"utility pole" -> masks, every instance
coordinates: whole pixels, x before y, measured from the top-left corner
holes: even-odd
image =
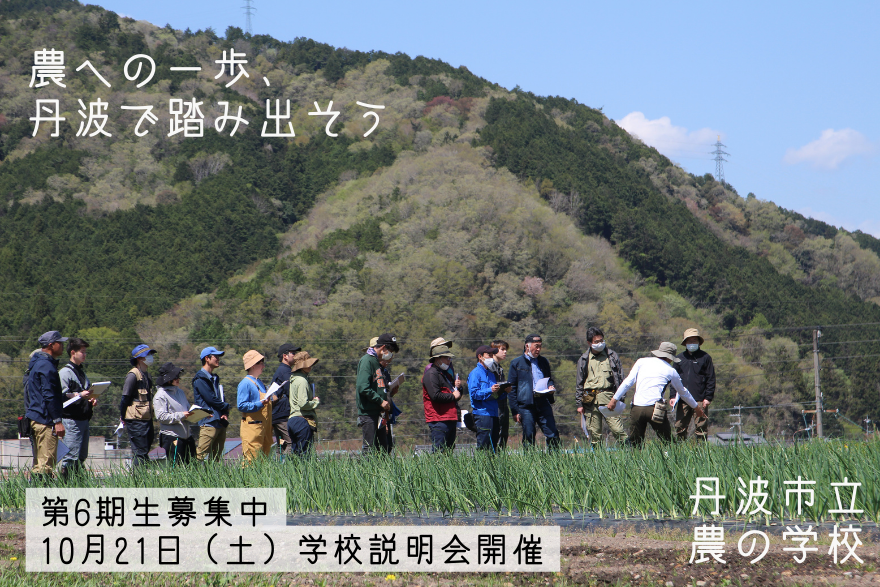
[[[822,417],[823,407],[822,398],[820,388],[819,365],[819,359],[818,340],[821,335],[821,331],[817,328],[813,330],[813,354],[815,387],[816,409],[816,436],[822,439],[823,431]]]
[[[245,32],[250,35],[252,34],[252,17],[256,10],[256,9],[252,4],[252,0],[245,0],[245,6],[242,7],[244,10],[246,17],[246,25]]]
[[[716,167],[715,176],[717,181],[722,184],[725,183],[723,168],[722,163],[728,161],[722,157],[730,154],[720,149],[727,146],[720,142],[720,135],[718,135],[718,140],[714,145],[717,149],[709,154],[715,155],[714,161],[716,162]]]

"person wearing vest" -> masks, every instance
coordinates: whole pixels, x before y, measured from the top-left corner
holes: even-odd
[[[32,480],[41,476],[52,477],[56,462],[58,440],[66,435],[62,419],[62,391],[58,373],[58,357],[63,354],[64,348],[62,343],[68,340],[57,331],[49,331],[39,337],[40,349],[31,354],[24,380],[26,416],[31,420],[33,457]]]
[[[273,440],[271,398],[266,397],[266,386],[258,379],[265,367],[265,356],[254,350],[248,350],[243,357],[243,364],[247,375],[239,384],[237,390],[237,406],[241,414],[241,421],[240,432],[242,443],[243,454],[246,460],[246,464],[255,459],[261,453],[268,457]]]
[[[185,392],[179,387],[180,379],[183,369],[177,367],[170,361],[160,367],[156,381],[157,389],[153,403],[156,416],[160,426],[159,437],[159,445],[166,453],[166,463],[171,466],[188,463],[194,459],[196,454],[196,446],[189,422],[185,419],[191,415],[190,408],[191,404],[186,396]]]
[[[59,463],[60,475],[64,480],[73,472],[82,470],[88,456],[89,440],[89,425],[97,400],[89,395],[91,384],[82,367],[86,357],[86,349],[90,346],[85,340],[78,338],[69,338],[67,348],[69,362],[59,372],[64,401],[77,400],[62,410],[62,422],[66,430],[65,443],[69,450]]]
[[[320,359],[310,357],[309,353],[304,351],[294,353],[292,365],[292,371],[289,381],[289,410],[290,416],[287,424],[292,446],[292,452],[301,456],[306,456],[310,453],[314,437],[317,430],[316,409],[320,403],[320,399],[314,393],[308,378],[313,366]]]
[[[428,425],[432,441],[433,452],[453,449],[455,444],[459,414],[457,402],[462,395],[458,386],[461,381],[454,377],[451,368],[451,359],[455,357],[450,351],[451,343],[432,346],[430,350],[430,363],[422,378],[422,386],[425,420]]]
[[[152,401],[153,382],[148,372],[148,367],[153,364],[155,351],[145,344],[137,345],[132,351],[130,361],[133,367],[127,374],[123,384],[120,412],[121,421],[128,432],[132,453],[132,468],[149,463],[149,452],[154,439],[154,431]]]
[[[198,422],[199,430],[197,450],[197,459],[202,462],[209,458],[215,461],[220,461],[223,457],[228,423],[229,405],[225,400],[219,376],[214,373],[221,363],[221,357],[226,353],[212,346],[208,346],[199,353],[202,367],[194,376],[192,382],[194,404],[212,413]]]
[[[622,366],[618,354],[607,347],[603,332],[598,327],[589,327],[586,333],[586,340],[591,346],[578,360],[576,368],[576,391],[575,396],[577,411],[582,417],[589,433],[589,440],[593,448],[598,448],[602,439],[602,424],[604,420],[616,439],[618,445],[623,446],[628,439],[620,416],[604,416],[598,407],[607,405],[624,379],[622,373]]]
[[[390,415],[391,405],[380,360],[390,361],[394,353],[399,351],[396,337],[388,332],[378,337],[375,344],[370,347],[358,362],[356,380],[356,403],[358,410],[357,424],[362,430],[362,450],[364,454],[374,450],[390,453],[391,445],[390,427],[385,419],[386,424],[382,426],[378,425],[383,421],[383,415]]]
[[[468,375],[468,391],[477,429],[477,448],[495,453],[500,439],[500,423],[498,413],[498,405],[500,393],[500,386],[492,369],[499,349],[484,345],[476,349],[477,366]]]

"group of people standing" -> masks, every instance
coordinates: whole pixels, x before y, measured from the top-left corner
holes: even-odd
[[[715,393],[715,372],[711,357],[699,347],[705,342],[696,328],[685,331],[682,342],[686,350],[676,356],[677,345],[665,341],[650,356],[637,361],[625,379],[619,355],[607,346],[603,331],[591,326],[586,335],[590,348],[578,359],[575,400],[585,431],[594,447],[601,442],[604,421],[619,443],[642,445],[648,425],[664,440],[673,440],[666,405],[675,410],[675,437],[685,440],[691,421],[696,418],[696,439],[707,440],[708,409]],[[453,365],[453,342],[440,337],[431,342],[421,381],[424,412],[434,451],[453,449],[460,426],[476,432],[478,448],[494,452],[507,447],[511,415],[521,426],[523,446],[534,445],[539,426],[550,450],[558,448],[560,441],[553,410],[556,389],[549,361],[542,355],[543,339],[536,333],[524,339],[522,354],[511,361],[506,374],[503,365],[510,345],[501,339],[475,349],[475,365],[466,378],[470,410],[462,410],[458,403],[465,392],[462,378]],[[159,421],[158,443],[171,464],[222,459],[230,410],[217,371],[225,352],[209,345],[200,352],[201,367],[192,378],[192,405],[180,385],[184,370],[169,362],[159,367],[155,384],[149,372],[157,351],[142,343],[132,350],[119,406],[120,425],[129,433],[134,468],[147,462],[154,439],[154,421]],[[69,450],[58,466],[63,477],[82,466],[88,454],[89,422],[98,399],[91,396],[91,383],[82,368],[90,344],[79,338],[67,338],[53,330],[39,337],[40,348],[32,354],[24,380],[26,413],[34,450],[34,475],[53,474],[58,439],[64,438]],[[260,454],[268,455],[275,438],[282,454],[308,454],[313,446],[320,400],[308,377],[318,359],[289,342],[277,349],[279,362],[269,390],[260,379],[267,358],[256,350],[248,350],[241,359],[245,375],[237,386],[237,406],[241,416],[242,452],[248,463]],[[392,452],[392,428],[399,412],[393,400],[404,378],[391,379],[389,366],[400,349],[396,335],[387,333],[372,339],[357,364],[355,395],[363,452]],[[615,408],[634,387],[628,434]],[[66,342],[69,361],[59,372],[58,365]],[[198,441],[189,422],[198,416]]]

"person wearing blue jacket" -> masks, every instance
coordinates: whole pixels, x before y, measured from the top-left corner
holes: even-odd
[[[267,389],[259,378],[265,367],[265,356],[255,350],[250,350],[243,355],[243,364],[247,375],[239,384],[237,390],[237,405],[242,417],[240,431],[243,455],[248,463],[262,454],[268,457],[272,444],[272,414],[271,397],[266,396]]]
[[[535,445],[536,426],[540,425],[549,449],[558,449],[560,442],[552,407],[555,389],[549,362],[546,358],[541,356],[542,342],[540,335],[531,334],[525,338],[524,354],[511,362],[507,380],[513,385],[508,395],[511,414],[515,414],[515,420],[523,426],[523,446]],[[535,387],[538,381],[545,378],[549,379],[547,393],[535,393]]]
[[[228,425],[229,404],[225,401],[220,384],[220,377],[213,373],[220,365],[220,359],[225,353],[210,345],[202,350],[200,354],[202,369],[195,374],[192,381],[194,404],[211,412],[211,415],[198,421],[199,433],[197,451],[197,459],[204,462],[209,457],[213,460],[218,461],[222,459],[226,436],[226,429]]]
[[[500,437],[500,423],[498,405],[498,399],[500,386],[492,369],[494,362],[494,356],[498,353],[498,349],[483,345],[475,350],[478,363],[468,376],[468,390],[472,409],[477,429],[477,443],[479,449],[496,451]]]
[[[33,455],[32,476],[41,475],[52,476],[56,465],[58,440],[66,435],[62,419],[62,388],[58,370],[59,358],[63,352],[63,343],[69,340],[57,331],[49,331],[39,337],[40,350],[32,353],[24,380],[26,417],[31,420]]]

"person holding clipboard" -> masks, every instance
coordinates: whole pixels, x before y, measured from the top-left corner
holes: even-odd
[[[81,338],[70,337],[66,346],[70,361],[59,372],[64,401],[62,413],[62,422],[66,431],[65,442],[69,450],[62,458],[59,464],[59,471],[62,479],[66,479],[73,472],[83,470],[85,461],[88,457],[89,425],[97,400],[90,395],[91,383],[82,366],[86,358],[86,350],[90,345]]]
[[[251,461],[261,452],[268,457],[272,443],[272,423],[271,396],[266,396],[266,386],[258,379],[265,367],[265,357],[256,350],[249,350],[244,355],[243,362],[247,375],[239,384],[237,390],[237,405],[242,417],[240,431],[243,453],[247,463]]]
[[[166,462],[170,465],[185,464],[193,460],[196,455],[196,443],[187,418],[192,414],[190,404],[184,391],[179,387],[180,377],[184,370],[175,366],[170,361],[160,367],[156,381],[157,391],[153,399],[154,410],[160,425],[159,440],[158,444],[166,453]]]
[[[287,424],[292,445],[292,452],[300,456],[305,456],[309,454],[313,443],[314,435],[317,431],[316,409],[320,403],[320,399],[315,395],[311,384],[308,379],[308,375],[319,359],[310,357],[309,353],[305,351],[295,352],[293,359],[292,373],[289,379],[289,418]]]

